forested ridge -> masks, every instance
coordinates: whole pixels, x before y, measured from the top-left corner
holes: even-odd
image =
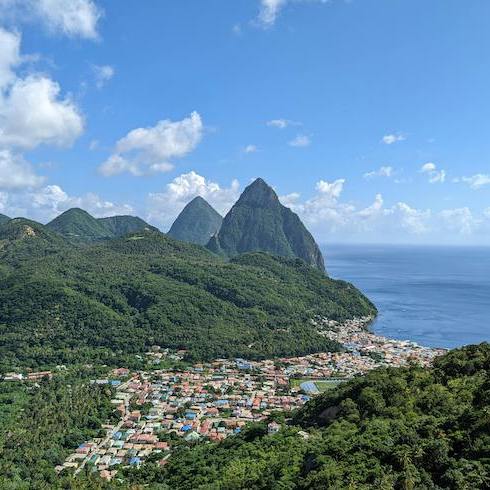
[[[285,259],[261,253],[240,256],[229,262],[213,255],[204,248],[174,240],[156,231],[150,230],[90,246],[77,246],[40,224],[16,218],[0,228],[0,371],[24,366],[33,367],[91,361],[116,364],[129,355],[140,354],[154,344],[176,349],[187,348],[189,360],[237,356],[254,358],[301,354],[339,349],[339,345],[318,335],[310,320],[319,315],[339,320],[375,314],[376,310],[372,303],[350,284],[333,280],[298,259]]]
[[[84,441],[104,434],[101,425],[114,419],[113,407],[110,402],[112,391],[108,385],[102,387],[88,384],[88,380],[77,374],[72,373],[63,375],[58,375],[52,380],[45,379],[38,385],[31,383],[0,382],[0,463],[0,489],[5,490],[37,490],[71,488],[98,488],[103,483],[82,476],[77,482],[67,475],[59,477],[55,470],[56,466],[63,463],[68,454]]]

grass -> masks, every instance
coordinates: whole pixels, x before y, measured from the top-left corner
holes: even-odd
[[[313,382],[319,391],[322,393],[330,389],[336,388],[343,381],[335,380],[317,380],[309,378],[290,378],[290,384],[291,388],[300,388],[300,385],[305,382]]]

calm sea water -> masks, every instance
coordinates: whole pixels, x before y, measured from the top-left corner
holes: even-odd
[[[375,332],[388,337],[413,340],[423,345],[450,348],[490,340],[490,248],[379,246],[336,245],[322,247],[330,276],[350,281],[365,293],[378,307],[379,316],[372,328]]]

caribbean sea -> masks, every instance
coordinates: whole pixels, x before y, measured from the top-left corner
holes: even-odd
[[[371,328],[375,333],[397,339],[408,339],[427,346],[451,348],[490,340],[490,248],[462,247],[396,246],[364,245],[326,245],[322,247],[328,272],[331,277],[349,281],[365,293],[377,306],[380,314]]]

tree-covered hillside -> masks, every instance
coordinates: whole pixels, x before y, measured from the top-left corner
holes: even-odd
[[[54,219],[46,225],[48,229],[61,235],[71,242],[77,244],[89,244],[108,240],[139,231],[146,230],[150,230],[157,231],[157,229],[151,226],[140,218],[131,216],[115,216],[97,219],[84,210],[77,208],[73,208],[66,211]]]
[[[7,216],[2,214],[0,214],[0,225],[2,225],[10,220],[11,219]]]
[[[187,349],[190,359],[207,359],[225,356],[267,357],[337,349],[338,345],[318,335],[310,320],[317,315],[338,319],[375,314],[375,307],[349,283],[331,280],[299,260],[276,258],[266,254],[251,254],[227,263],[201,247],[174,240],[158,232],[148,231],[97,245],[77,247],[37,223],[13,220],[0,231],[0,284],[0,369],[5,370],[17,366],[35,366],[90,360],[112,363],[129,354],[139,354],[152,345]]]
[[[149,465],[136,472],[130,472],[129,482],[156,484],[163,483],[175,490],[223,489],[236,490],[246,489],[419,490],[482,490],[490,488],[490,345],[486,343],[451,352],[437,361],[433,370],[416,367],[377,370],[317,397],[296,414],[292,422],[275,435],[267,435],[267,424],[252,425],[238,436],[229,438],[220,444],[203,444],[176,452],[163,469]]]
[[[120,237],[146,229],[156,231],[158,230],[154,227],[153,227],[140,218],[132,216],[123,215],[121,216],[115,216],[97,219],[98,222],[103,224],[106,229],[110,231],[113,237]]]

